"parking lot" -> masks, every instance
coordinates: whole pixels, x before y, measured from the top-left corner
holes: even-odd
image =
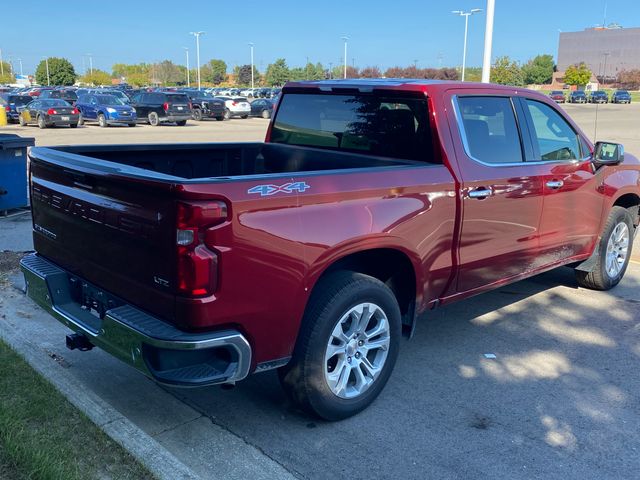
[[[1,291],[0,311],[10,319],[10,326],[53,357],[84,386],[102,397],[204,478],[243,478],[242,464],[232,462],[233,450],[247,452],[246,462],[255,462],[255,455],[268,459],[264,478],[276,478],[284,472],[303,479],[347,478],[450,479],[459,478],[636,479],[640,470],[640,412],[638,362],[640,358],[640,263],[633,260],[622,283],[609,293],[578,289],[571,270],[562,268],[432,312],[419,323],[414,340],[402,341],[399,361],[386,389],[372,406],[355,417],[336,423],[320,422],[295,410],[284,396],[274,371],[252,376],[229,391],[216,387],[192,390],[163,389],[101,351],[66,351],[63,327],[13,290]],[[36,137],[36,145],[127,143],[262,141],[268,124],[263,118],[226,121],[189,122],[186,126],[100,128],[96,126],[50,129],[12,125],[0,131]],[[627,152],[640,156],[640,104],[598,106],[598,138],[624,143]],[[566,105],[562,106],[593,140],[596,105]],[[12,234],[16,250],[27,249],[30,223],[23,218],[0,225]],[[220,445],[218,434],[234,441]]]

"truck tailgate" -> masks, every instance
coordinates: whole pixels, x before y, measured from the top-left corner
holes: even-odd
[[[34,245],[38,253],[71,273],[100,286],[112,294],[170,321],[174,315],[175,297],[172,282],[175,271],[175,202],[171,196],[171,182],[130,178],[118,173],[117,169],[103,167],[110,162],[88,159],[83,163],[79,155],[74,162],[66,162],[51,149],[33,149],[31,153],[31,194],[33,215]]]

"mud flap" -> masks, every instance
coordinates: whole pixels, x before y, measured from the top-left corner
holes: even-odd
[[[595,249],[591,256],[587,259],[573,267],[573,269],[587,272],[591,272],[595,266],[597,262],[599,254],[599,240]]]

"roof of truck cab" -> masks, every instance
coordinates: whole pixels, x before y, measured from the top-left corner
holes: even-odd
[[[445,89],[456,87],[503,90],[507,91],[522,90],[520,87],[474,82],[466,82],[447,80],[419,79],[393,78],[375,78],[373,79],[338,79],[314,81],[299,81],[289,82],[283,87],[283,91],[304,88],[324,90],[341,89],[356,89],[364,92],[377,89],[386,90],[401,90],[424,91]]]

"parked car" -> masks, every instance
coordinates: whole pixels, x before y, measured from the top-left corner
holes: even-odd
[[[182,93],[160,92],[145,92],[134,95],[131,101],[131,105],[135,110],[137,114],[138,122],[146,122],[153,126],[157,126],[164,122],[175,123],[180,126],[184,126],[192,116],[191,105],[188,97]]]
[[[589,102],[592,103],[608,103],[609,100],[606,92],[601,90],[591,92],[589,98]]]
[[[569,103],[587,103],[588,100],[586,95],[584,91],[580,90],[575,90],[570,93],[568,99]]]
[[[6,112],[8,122],[17,123],[19,120],[19,113],[22,108],[33,100],[33,97],[26,95],[18,95],[10,93],[0,94],[0,108],[4,108]]]
[[[225,104],[224,100],[217,98],[210,94],[204,91],[190,90],[183,90],[182,93],[186,94],[191,102],[192,106],[192,118],[198,122],[204,118],[214,118],[219,121],[224,120]]]
[[[250,105],[251,111],[250,116],[259,116],[263,118],[267,119],[271,118],[274,107],[274,102],[270,99],[255,99]]]
[[[110,95],[114,96],[126,104],[129,104],[131,100],[129,96],[122,90],[118,89],[90,89],[85,93],[90,93],[104,95]],[[80,95],[79,91],[75,93],[77,93],[79,97]]]
[[[73,128],[77,127],[80,119],[79,111],[69,103],[60,99],[42,99],[38,98],[24,106],[21,111],[18,119],[21,126],[25,126],[31,124],[36,124],[42,129],[53,126],[68,126]]]
[[[66,101],[74,106],[77,100],[77,95],[74,89],[52,89],[50,90],[42,90],[39,97],[41,99],[61,99]]]
[[[549,97],[557,103],[565,103],[565,96],[563,91],[555,90],[557,91],[552,91],[549,95]]]
[[[295,404],[329,421],[345,418],[367,408],[384,388],[396,362],[402,334],[412,335],[418,319],[439,307],[564,265],[574,269],[579,287],[607,290],[618,284],[627,270],[639,221],[640,161],[616,143],[591,143],[577,125],[545,95],[517,87],[409,80],[357,80],[291,83],[285,87],[264,143],[179,144],[34,147],[29,150],[34,253],[20,260],[30,297],[70,329],[68,348],[100,347],[162,384],[187,387],[236,382],[255,372],[279,368],[279,379]],[[71,188],[77,177],[92,188]],[[79,358],[73,368],[85,368]]]
[[[612,94],[611,101],[613,103],[627,103],[627,104],[631,103],[631,96],[627,90],[617,90]]]
[[[137,120],[137,115],[135,109],[125,103],[114,95],[108,94],[86,94],[79,97],[76,105],[81,115],[80,124],[94,121],[98,123],[100,127],[106,127],[112,125],[127,125],[135,128]]]
[[[251,112],[251,108],[250,104],[246,98],[240,97],[235,97],[233,98],[224,96],[220,96],[216,97],[223,100],[225,103],[224,119],[229,119],[233,117],[247,118]]]

